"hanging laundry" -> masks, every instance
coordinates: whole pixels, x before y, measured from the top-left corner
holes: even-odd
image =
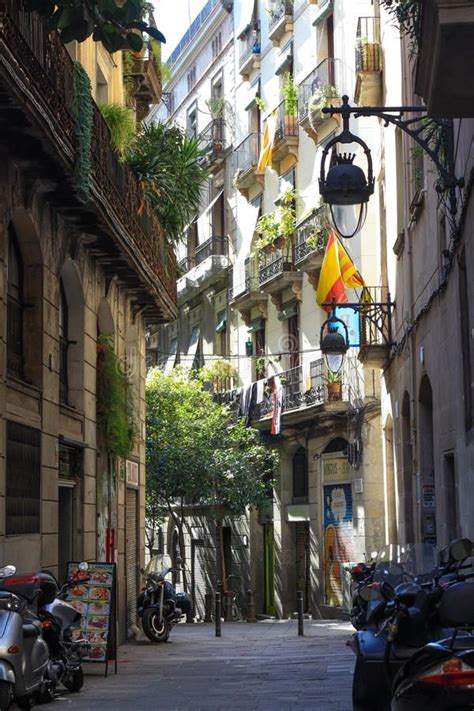
[[[271,434],[276,435],[281,432],[281,418],[283,406],[283,390],[279,376],[274,376],[273,381],[273,410],[271,430]]]
[[[256,382],[256,404],[260,404],[264,401],[266,380],[262,379],[261,379],[257,381]]]

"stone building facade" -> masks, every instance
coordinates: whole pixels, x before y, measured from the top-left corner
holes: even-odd
[[[46,567],[63,578],[68,560],[105,560],[117,562],[119,638],[123,639],[134,618],[140,566],[144,560],[145,403],[144,398],[146,321],[169,321],[175,317],[175,262],[156,219],[149,213],[139,216],[141,198],[136,179],[117,159],[110,146],[110,135],[94,103],[89,195],[78,194],[73,170],[79,151],[71,113],[73,64],[69,53],[37,17],[23,13],[16,2],[0,3],[0,99],[2,118],[0,193],[1,331],[0,386],[1,418],[0,441],[0,558],[24,573]],[[128,461],[112,461],[100,441],[97,423],[98,402],[98,338],[107,336],[130,381],[137,435]],[[120,102],[123,98],[121,60],[114,61],[93,42],[69,49],[88,69],[94,97]]]

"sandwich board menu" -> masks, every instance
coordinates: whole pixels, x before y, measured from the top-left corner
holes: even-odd
[[[87,572],[79,571],[79,563],[69,562],[67,573],[68,579],[73,578],[77,581],[69,590],[68,601],[81,615],[80,628],[73,632],[73,637],[77,639],[81,638],[87,640],[90,645],[89,655],[83,658],[83,662],[92,663],[97,662],[106,664],[105,675],[107,676],[109,658],[115,660],[115,673],[117,673],[117,652],[115,621],[116,585],[116,568],[115,563],[89,562]]]

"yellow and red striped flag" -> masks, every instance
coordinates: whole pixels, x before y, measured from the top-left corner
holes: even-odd
[[[259,172],[263,172],[267,166],[272,168],[272,154],[274,138],[276,127],[276,115],[273,113],[267,117],[264,131],[263,142],[258,162],[257,171]]]
[[[339,241],[334,231],[332,230],[327,244],[319,278],[316,298],[319,305],[326,303],[330,303],[334,300],[338,303],[346,303],[348,299],[345,288],[365,287],[365,282],[343,246]],[[332,308],[325,305],[324,309],[329,312]]]

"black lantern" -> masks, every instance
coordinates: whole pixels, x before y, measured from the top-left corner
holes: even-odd
[[[342,366],[344,357],[349,347],[349,343],[348,330],[346,324],[336,316],[336,305],[333,301],[331,316],[322,324],[320,335],[320,348],[325,358],[328,369],[334,373],[338,373]],[[339,331],[339,325],[343,326],[344,334]]]
[[[374,182],[372,162],[370,150],[363,140],[351,133],[349,129],[350,108],[348,104],[348,96],[344,95],[343,104],[339,110],[343,119],[343,129],[341,133],[328,142],[322,154],[319,184],[320,193],[324,201],[329,204],[333,224],[340,237],[350,238],[359,232],[365,222],[368,201],[374,190]],[[367,179],[361,167],[354,165],[355,153],[348,152],[336,154],[335,161],[326,175],[326,161],[330,151],[336,144],[354,144],[358,144],[363,148],[367,162]]]

